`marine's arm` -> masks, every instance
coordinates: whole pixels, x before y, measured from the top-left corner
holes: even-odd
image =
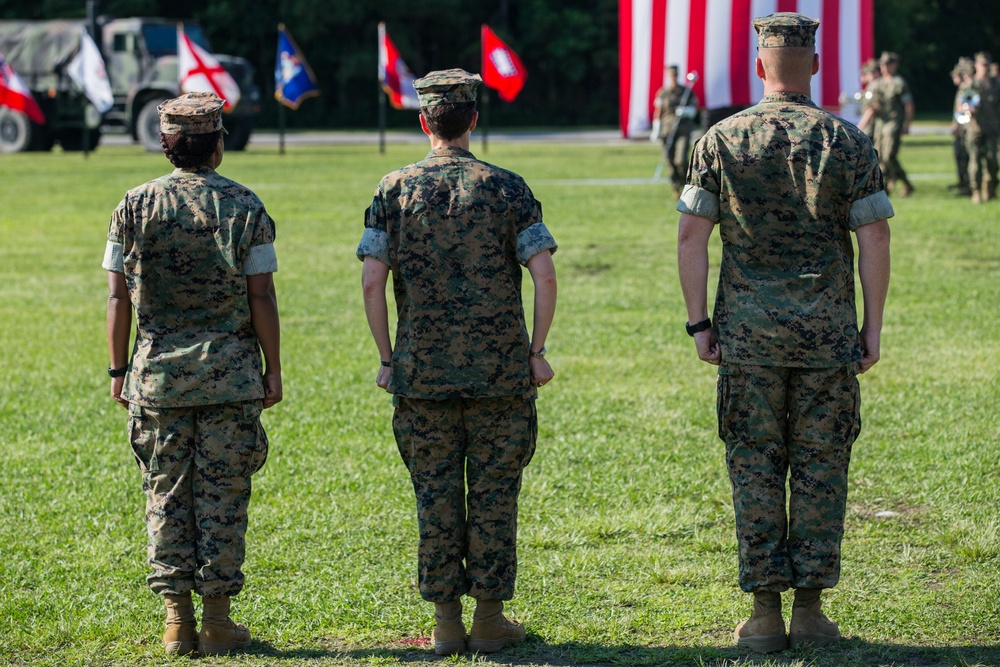
[[[278,310],[272,272],[246,276],[248,301],[250,309],[251,323],[263,354],[265,365],[263,378],[265,393],[263,408],[268,408],[281,401],[283,396],[280,353],[280,331]]]
[[[678,231],[678,264],[680,280],[687,311],[689,323],[694,324],[708,319],[707,298],[708,262],[708,241],[716,224],[706,218],[687,213],[681,213]],[[694,335],[698,355],[701,360],[714,365],[721,364],[721,349],[713,327]]]
[[[877,363],[880,357],[880,337],[884,307],[888,290],[890,271],[890,229],[886,218],[861,226],[855,231],[858,244],[858,270],[864,302],[864,311],[861,331],[862,359],[859,372],[864,373]]]
[[[116,369],[127,367],[129,363],[128,348],[132,325],[132,309],[127,289],[124,273],[108,270],[108,276],[109,294],[106,320],[110,362],[109,368]],[[124,381],[124,377],[111,377],[110,390],[111,395],[122,407],[128,408],[128,402],[121,397]]]
[[[537,352],[543,348],[554,317],[557,294],[557,280],[551,251],[544,250],[530,257],[526,265],[534,284],[534,296],[533,319],[530,350]],[[532,384],[536,386],[546,383],[555,376],[548,361],[543,358],[529,357]]]
[[[365,256],[362,274],[363,298],[366,316],[371,333],[378,349],[381,360],[388,361],[392,359],[392,347],[389,329],[386,290],[390,268],[387,264],[370,256]],[[392,374],[391,367],[380,365],[376,379],[377,386],[387,390]]]

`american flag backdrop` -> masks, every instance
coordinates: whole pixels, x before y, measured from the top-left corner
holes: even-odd
[[[678,65],[681,79],[689,72],[698,72],[699,78],[693,89],[704,108],[715,108],[754,104],[763,96],[763,86],[755,74],[756,36],[751,20],[776,12],[797,12],[821,20],[816,36],[821,69],[813,79],[812,98],[821,106],[834,110],[839,107],[841,94],[852,95],[859,89],[859,71],[863,62],[874,55],[873,22],[874,0],[619,0],[620,127],[624,137],[648,133],[655,93],[663,84],[663,68],[668,65]]]

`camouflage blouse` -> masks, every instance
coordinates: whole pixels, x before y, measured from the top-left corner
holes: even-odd
[[[540,251],[555,251],[557,245],[542,221],[541,206],[521,176],[478,160],[467,150],[449,147],[433,151],[423,160],[389,174],[382,179],[365,217],[365,231],[357,251],[358,259],[370,256],[387,264],[391,269],[398,318],[390,392],[413,398],[437,399],[530,394],[529,344],[521,298],[522,265]]]
[[[893,215],[875,152],[868,137],[856,127],[815,106],[806,94],[779,93],[766,96],[760,104],[716,124],[695,146],[687,183],[676,210],[718,222],[724,248],[713,321],[725,360],[737,363],[793,367],[835,367],[861,359],[856,310],[851,230]]]
[[[180,407],[257,400],[264,398],[260,349],[251,324],[245,275],[271,272],[277,269],[273,248],[276,227],[254,192],[206,167],[187,170],[181,169],[128,191],[112,215],[104,269],[123,272],[137,320],[137,338],[122,396],[134,404],[159,407]]]

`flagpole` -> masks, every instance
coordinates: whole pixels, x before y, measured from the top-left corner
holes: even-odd
[[[487,88],[483,87],[483,111],[481,115],[483,121],[482,126],[483,150],[484,154],[488,151],[489,121],[490,96]]]
[[[285,108],[285,104],[279,101],[278,119],[279,121],[279,155],[284,155],[285,153],[286,111]]]
[[[378,106],[379,112],[379,154],[385,154],[385,138],[387,117],[386,104],[386,95],[380,84],[379,87],[379,102]]]

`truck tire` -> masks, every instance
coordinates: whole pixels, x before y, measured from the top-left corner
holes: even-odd
[[[247,145],[252,131],[252,118],[248,116],[237,118],[224,118],[224,125],[228,133],[224,137],[224,148],[228,151],[244,151]]]
[[[162,152],[159,136],[160,132],[159,117],[157,107],[168,99],[166,96],[150,98],[140,109],[136,122],[136,137],[146,150],[152,152]]]
[[[24,115],[5,107],[0,107],[0,153],[15,153],[29,150],[34,130],[33,123]]]

